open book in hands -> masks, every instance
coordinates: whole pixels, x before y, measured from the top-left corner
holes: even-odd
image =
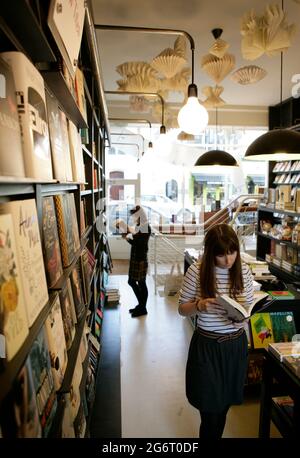
[[[242,305],[232,298],[226,295],[222,295],[217,297],[217,301],[220,306],[226,311],[228,319],[229,319],[235,322],[240,322],[249,319],[254,312],[255,307],[255,312],[259,312],[269,305],[270,302],[265,303],[265,299],[269,296],[268,293],[261,292],[254,296],[254,302],[246,308]]]
[[[114,223],[116,228],[119,230],[119,233],[124,234],[133,233],[135,229],[127,225],[127,223],[122,219],[116,219],[115,223]]]

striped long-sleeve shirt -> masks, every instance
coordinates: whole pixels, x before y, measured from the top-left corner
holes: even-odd
[[[221,333],[228,333],[236,331],[237,327],[226,316],[211,312],[210,313],[202,311],[197,313],[197,326],[204,330]],[[185,275],[179,297],[179,303],[181,304],[199,299],[201,298],[200,291],[200,276],[199,272],[200,264],[196,261],[188,269]],[[237,302],[241,303],[246,308],[253,303],[253,278],[249,268],[246,264],[242,263],[242,272],[244,288],[242,292],[236,297]],[[215,266],[215,275],[216,279],[217,295],[225,294],[230,296],[229,287],[230,289],[230,284],[229,269],[223,269]]]

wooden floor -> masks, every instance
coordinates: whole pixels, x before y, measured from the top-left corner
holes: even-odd
[[[120,316],[121,348],[121,394],[122,438],[180,438],[187,437],[194,438],[198,437],[199,425],[200,421],[198,411],[189,405],[185,396],[185,366],[189,343],[192,333],[192,328],[189,320],[178,315],[177,306],[177,297],[165,297],[154,294],[154,287],[152,278],[148,275],[147,282],[149,290],[148,309],[148,315],[133,319],[127,310],[136,304],[136,299],[131,289],[127,283],[127,275],[117,275],[121,295]],[[247,396],[243,405],[232,407],[228,413],[226,426],[223,437],[230,438],[258,438],[259,404],[258,396]],[[272,424],[271,431],[271,437],[280,437],[279,433]],[[124,267],[123,263],[117,267],[118,262],[114,262],[114,272]]]
[[[113,262],[112,275],[126,275],[128,274],[129,262],[128,260],[118,259],[120,260],[114,260]]]

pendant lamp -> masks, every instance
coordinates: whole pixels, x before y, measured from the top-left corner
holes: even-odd
[[[216,149],[206,152],[199,157],[194,165],[195,166],[226,166],[226,167],[230,166],[237,167],[238,164],[234,157],[226,151]],[[216,139],[218,134],[217,130],[218,122],[218,118],[217,116],[218,112],[216,107]],[[216,142],[217,144],[217,139]]]
[[[238,166],[238,165],[234,157],[230,154],[224,151],[215,149],[217,150],[211,150],[203,154],[199,157],[194,165],[197,166]]]
[[[245,160],[262,161],[277,161],[300,160],[300,133],[287,129],[278,128],[270,131],[257,138],[247,149],[244,158]],[[280,128],[282,125],[282,96],[283,52],[281,52],[280,79]]]
[[[208,113],[205,107],[199,103],[197,92],[199,92],[195,83],[194,85],[194,56],[195,44],[191,35],[187,32],[183,30],[152,28],[128,26],[94,24],[95,29],[113,30],[160,34],[170,35],[178,35],[185,36],[189,41],[192,54],[192,81],[188,88],[188,99],[185,105],[179,110],[178,117],[178,123],[181,130],[187,133],[195,135],[200,133],[204,130],[208,123]],[[163,124],[160,133],[165,134],[165,128]]]

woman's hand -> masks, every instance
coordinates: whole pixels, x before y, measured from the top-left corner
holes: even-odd
[[[205,298],[203,299],[198,299],[196,302],[196,307],[197,311],[203,312],[214,313],[220,313],[224,312],[226,313],[223,308],[219,305],[216,298]]]

